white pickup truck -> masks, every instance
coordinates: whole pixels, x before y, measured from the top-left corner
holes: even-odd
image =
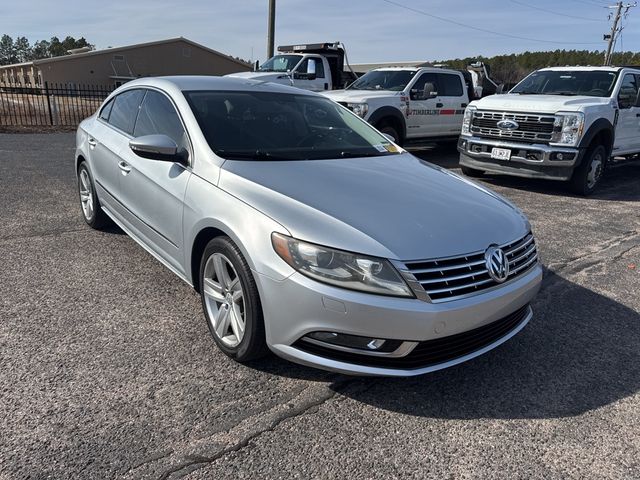
[[[343,45],[339,42],[325,43],[278,46],[278,54],[270,58],[251,72],[241,72],[226,75],[231,77],[252,79],[294,86],[305,90],[318,91],[331,90],[343,87],[357,78],[356,74],[344,70],[346,52]]]
[[[465,108],[469,103],[473,88],[460,71],[429,67],[389,67],[371,70],[343,90],[322,93],[326,96],[348,108],[366,120],[380,131],[392,137],[397,144],[418,140],[422,141],[447,140],[456,139],[459,135]]]
[[[542,69],[532,73],[505,95],[494,95],[472,102],[465,111],[461,135],[458,146],[463,173],[470,176],[480,176],[486,172],[567,181],[574,192],[584,195],[592,193],[599,183],[611,157],[631,157],[640,153],[640,67],[555,67]]]

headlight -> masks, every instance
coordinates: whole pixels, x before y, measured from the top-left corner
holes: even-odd
[[[584,114],[581,112],[557,112],[554,124],[554,128],[550,143],[571,146],[576,146],[579,142],[581,136],[583,132],[584,124]]]
[[[478,109],[474,106],[469,106],[465,109],[464,113],[462,127],[461,134],[466,135],[470,135],[470,128],[473,116],[473,113]]]
[[[349,103],[348,102],[347,107],[351,110],[357,115],[363,118],[367,114],[368,110],[368,104],[364,103]]]
[[[397,271],[388,260],[374,257],[337,250],[305,242],[274,232],[271,237],[273,246],[278,255],[293,268],[302,274],[318,281],[344,288],[382,295],[409,297],[413,297],[412,292]]]

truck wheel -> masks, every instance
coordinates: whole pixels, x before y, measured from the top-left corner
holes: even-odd
[[[483,177],[485,172],[481,170],[476,169],[465,166],[461,166],[462,173],[466,176],[470,177],[475,178]]]
[[[596,188],[599,184],[603,176],[607,161],[607,150],[605,146],[601,145],[593,145],[587,151],[580,165],[575,170],[570,181],[570,187],[573,192],[580,195],[587,196],[594,192]]]
[[[399,134],[395,128],[391,125],[387,123],[381,123],[383,124],[378,124],[376,127],[381,133],[386,134],[390,136],[394,139],[394,143],[401,145],[401,139]]]

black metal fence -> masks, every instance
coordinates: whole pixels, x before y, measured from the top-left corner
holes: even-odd
[[[93,114],[115,87],[94,85],[49,84],[45,82],[42,86],[29,86],[0,83],[0,126],[76,126],[85,118]]]

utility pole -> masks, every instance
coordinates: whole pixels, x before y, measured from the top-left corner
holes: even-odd
[[[611,32],[609,35],[605,35],[603,39],[608,40],[607,52],[606,50],[604,61],[604,65],[607,66],[611,64],[613,50],[616,40],[617,35],[621,32],[622,28],[618,28],[619,23],[623,15],[622,11],[624,8],[624,15],[626,15],[630,8],[635,7],[638,3],[628,3],[625,5],[622,1],[618,1],[615,5],[607,7],[611,9],[616,9],[614,20]]]
[[[275,31],[275,18],[276,4],[276,0],[269,0],[268,26],[267,49],[267,59],[272,57],[274,54],[274,49],[275,37],[274,39]]]

